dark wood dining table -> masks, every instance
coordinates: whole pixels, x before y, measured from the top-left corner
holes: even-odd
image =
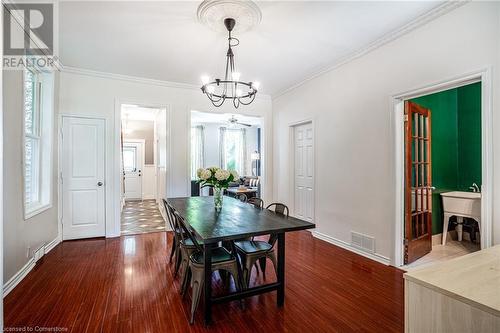
[[[314,228],[315,224],[292,217],[288,217],[277,214],[272,211],[258,208],[252,205],[230,197],[225,197],[221,211],[217,212],[214,206],[213,197],[185,197],[181,198],[167,198],[168,203],[183,217],[187,225],[193,232],[198,239],[202,241],[204,254],[204,319],[206,324],[211,323],[211,310],[212,304],[236,300],[277,290],[277,305],[281,307],[284,303],[285,291],[285,233],[289,232]],[[236,240],[244,238],[270,234],[277,234],[277,282],[253,287],[214,298],[212,296],[211,275],[212,277],[211,262],[212,258],[211,251],[219,242]]]

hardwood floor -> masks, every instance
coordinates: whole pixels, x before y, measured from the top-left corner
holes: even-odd
[[[64,242],[51,251],[4,300],[5,327],[58,327],[70,332],[313,332],[401,332],[403,328],[403,282],[401,270],[380,264],[312,237],[308,231],[287,234],[286,296],[284,308],[276,308],[276,292],[247,299],[243,310],[239,302],[214,305],[213,312],[214,323],[207,328],[203,326],[201,304],[194,325],[189,326],[190,296],[183,300],[179,294],[179,279],[173,279],[173,267],[167,263],[171,236],[164,232],[127,236],[111,239],[96,239]],[[223,293],[226,289],[216,272],[213,277],[214,293]],[[272,265],[268,261],[266,281],[275,279]],[[254,273],[252,283],[260,283],[263,277]]]

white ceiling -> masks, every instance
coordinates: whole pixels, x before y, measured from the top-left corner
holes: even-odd
[[[210,123],[230,125],[228,121],[233,115],[237,119],[239,123],[247,124],[258,127],[261,126],[261,118],[259,117],[245,116],[240,114],[222,113],[203,112],[195,111],[191,111],[191,121],[193,124]]]
[[[69,1],[60,3],[59,13],[60,57],[63,65],[118,74],[199,85],[201,75],[222,76],[225,64],[226,36],[211,30],[197,22],[196,12],[199,1],[129,1],[121,2]],[[242,73],[242,80],[261,82],[262,92],[271,95],[290,87],[320,70],[334,65],[349,55],[427,12],[441,3],[437,1],[376,2],[290,1],[263,1],[257,3],[262,11],[262,22],[253,30],[237,35],[241,43],[234,49],[237,69]]]

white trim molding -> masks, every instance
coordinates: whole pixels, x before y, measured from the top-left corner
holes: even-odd
[[[62,240],[61,235],[58,235],[55,239],[46,244],[45,244],[44,248],[45,250],[45,254],[49,253],[51,250],[55,248],[58,244],[62,242]]]
[[[493,125],[492,103],[491,67],[482,69],[401,93],[395,94],[390,97],[392,138],[394,156],[393,173],[395,199],[393,247],[393,253],[392,264],[397,267],[402,266],[404,262],[404,247],[403,243],[404,237],[404,176],[404,101],[414,98],[467,85],[476,82],[481,82],[481,120],[482,168],[482,182],[481,191],[482,195],[481,206],[481,249],[491,247],[493,240],[492,230],[493,220]]]
[[[34,258],[33,257],[29,259],[29,260],[16,274],[3,285],[3,296],[4,298],[23,280],[30,271],[34,268],[35,264]]]
[[[120,184],[122,176],[120,172],[121,168],[121,108],[122,104],[131,104],[159,109],[165,109],[166,115],[167,153],[166,151],[167,160],[166,164],[167,176],[167,181],[166,198],[173,192],[171,187],[172,181],[172,157],[171,134],[172,130],[171,125],[171,104],[167,103],[148,102],[147,100],[141,100],[125,98],[115,98],[114,103],[114,127],[112,135],[112,145],[113,151],[111,157],[110,170],[106,167],[111,173],[114,185],[110,200],[106,204],[106,211],[110,210],[114,216],[109,222],[106,227],[106,238],[117,237],[121,236],[121,222],[122,198]]]
[[[126,81],[143,84],[161,86],[173,88],[191,89],[195,89],[199,90],[201,88],[195,85],[184,83],[178,83],[176,82],[159,80],[128,75],[118,74],[81,68],[68,66],[62,66],[62,72],[67,73],[83,75],[118,80]]]
[[[161,80],[142,77],[129,75],[119,74],[114,73],[81,68],[69,66],[65,66],[60,62],[61,72],[65,73],[89,76],[93,77],[111,79],[125,81],[142,84],[174,88],[193,90],[199,91],[201,86],[193,84]],[[258,97],[271,100],[271,95],[263,94],[259,92]]]
[[[355,247],[348,243],[325,234],[318,231],[311,231],[311,233],[314,237],[352,252],[385,265],[390,265],[391,260],[383,255],[376,253],[365,252],[359,248]]]
[[[34,256],[32,256],[26,264],[3,285],[3,297],[7,296],[11,292],[27,275],[35,266],[36,264]],[[48,253],[53,249],[61,242],[61,238],[59,234],[55,239],[49,242],[42,245],[44,256]]]
[[[324,74],[330,72],[359,58],[415,30],[463,5],[469,1],[445,1],[444,3],[419,16],[407,24],[382,36],[382,37],[339,59],[329,66],[305,76],[305,78],[291,86],[272,95],[273,99],[281,96]]]

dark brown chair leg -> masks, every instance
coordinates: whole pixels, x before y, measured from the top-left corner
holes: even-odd
[[[169,264],[170,263],[171,263],[173,257],[177,246],[175,239],[174,237],[172,240],[171,254],[170,252]]]
[[[174,277],[177,277],[178,273],[179,270],[181,265],[182,259],[182,255],[179,250],[176,256],[175,268]]]
[[[260,259],[259,257],[259,262],[261,270],[262,270],[264,280],[266,277],[265,273],[266,271],[266,257],[261,257]]]

